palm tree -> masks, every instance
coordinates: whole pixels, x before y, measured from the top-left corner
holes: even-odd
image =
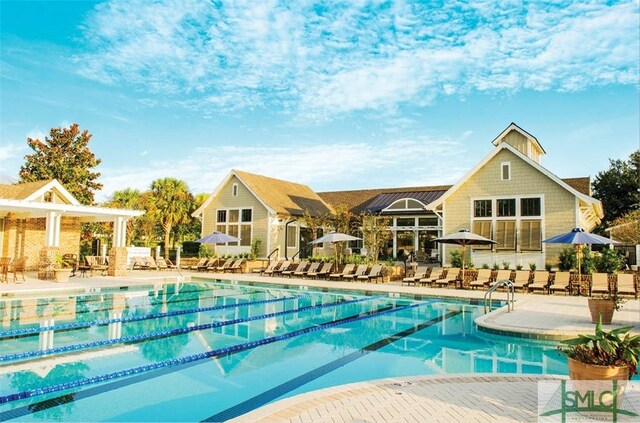
[[[176,225],[189,223],[190,219],[189,213],[192,209],[193,197],[187,185],[184,181],[167,177],[169,178],[158,179],[152,182],[151,186],[151,190],[153,198],[153,215],[156,221],[161,225],[164,235],[164,252],[165,258],[168,258],[169,247],[172,229]]]
[[[123,190],[114,192],[111,200],[104,204],[108,207],[126,209],[145,209],[141,203],[141,195],[140,191],[136,189],[127,188]],[[138,218],[131,218],[127,220],[126,245],[129,246],[135,230]]]

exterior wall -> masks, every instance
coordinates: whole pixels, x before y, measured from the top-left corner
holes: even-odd
[[[576,225],[576,197],[508,150],[502,150],[446,200],[444,206],[444,233],[448,234],[465,228],[471,230],[472,208],[472,198],[523,195],[542,195],[542,239],[566,232]],[[526,269],[529,263],[534,262],[541,268],[547,263],[556,265],[558,254],[565,245],[549,245],[542,243],[542,252],[502,252],[490,253],[483,251],[474,251],[475,266],[480,266],[485,262],[491,265],[496,262],[501,265],[503,261],[509,261],[512,268],[521,263]],[[506,161],[510,162],[511,172],[511,180],[501,180],[500,163]],[[450,263],[449,252],[456,247],[446,245],[444,249],[444,263]]]
[[[211,233],[216,230],[217,209],[252,208],[252,240],[257,238],[262,240],[261,248],[258,254],[260,257],[266,255],[268,228],[268,211],[260,202],[245,186],[236,176],[232,176],[217,195],[205,209],[202,216],[202,232],[203,236]],[[248,252],[251,247],[233,247],[217,246],[218,253],[223,253]],[[235,183],[238,187],[238,196],[232,196],[232,188]]]
[[[40,252],[44,246],[45,238],[45,230],[46,218],[28,219],[20,219],[13,217],[9,214],[5,219],[5,228],[4,232],[2,254],[15,259],[22,256],[27,256],[27,270],[34,270],[37,268]],[[77,218],[64,217],[61,219],[60,232],[60,254],[78,254],[80,242],[80,224]]]
[[[527,138],[516,130],[512,130],[504,136],[503,141],[510,145],[516,149],[523,154],[528,156],[528,142]]]

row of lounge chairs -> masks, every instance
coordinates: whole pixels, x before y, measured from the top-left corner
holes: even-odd
[[[499,281],[510,280],[513,284],[514,288],[529,292],[540,290],[549,294],[557,292],[572,293],[579,289],[588,290],[588,295],[597,294],[603,294],[616,292],[622,295],[632,295],[638,299],[638,281],[634,274],[619,274],[612,277],[605,273],[595,273],[591,275],[584,275],[579,283],[576,276],[568,272],[556,272],[552,275],[549,271],[507,270],[493,270],[489,269],[467,270],[467,276],[463,281],[460,268],[432,268],[425,266],[419,266],[413,276],[404,278],[402,282],[408,285],[423,285],[447,287],[468,288],[475,289],[479,288],[488,289]]]
[[[133,270],[168,270],[175,269],[178,267],[172,263],[171,260],[165,259],[163,257],[159,257],[155,259],[152,256],[142,257],[137,256],[132,258],[132,266],[131,264]]]
[[[262,275],[277,276],[317,278],[327,278],[330,280],[355,280],[368,282],[375,281],[382,281],[383,277],[382,270],[382,265],[378,264],[372,266],[364,265],[347,264],[341,272],[335,273],[332,270],[334,265],[332,261],[326,263],[314,262],[310,263],[305,260],[300,261],[297,265],[293,266],[290,260],[271,262],[268,267],[261,269],[255,269],[253,273],[259,273]]]
[[[203,272],[205,271],[214,272],[220,272],[224,273],[229,272],[235,273],[236,272],[242,272],[243,268],[242,267],[245,260],[241,258],[237,259],[229,258],[225,259],[213,258],[202,258],[194,265],[186,265],[181,267],[181,269]]]

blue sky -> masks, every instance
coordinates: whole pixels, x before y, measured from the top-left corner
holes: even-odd
[[[501,0],[405,2],[369,1],[140,1],[1,1],[0,11],[0,177],[16,179],[27,149],[26,137],[43,137],[50,129],[75,122],[94,135],[90,147],[103,161],[99,168],[105,188],[97,197],[102,201],[115,190],[129,187],[147,189],[153,179],[170,175],[186,180],[193,192],[211,192],[231,167],[304,183],[318,191],[454,183],[492,150],[491,140],[513,121],[537,137],[547,152],[542,164],[560,177],[592,176],[608,167],[608,158],[625,158],[640,146],[640,13],[637,1],[582,1],[524,2]]]

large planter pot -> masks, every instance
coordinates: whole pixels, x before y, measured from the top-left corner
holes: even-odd
[[[597,299],[589,298],[588,301],[589,310],[592,318],[592,323],[598,323],[600,313],[602,316],[602,324],[607,325],[611,324],[612,319],[615,309],[613,300],[605,299]]]
[[[68,282],[69,280],[72,269],[69,269],[65,268],[63,269],[54,269],[54,275],[55,281],[61,283]]]
[[[568,357],[569,372],[571,380],[623,380],[625,381],[629,379],[629,367],[603,366],[584,363]]]

